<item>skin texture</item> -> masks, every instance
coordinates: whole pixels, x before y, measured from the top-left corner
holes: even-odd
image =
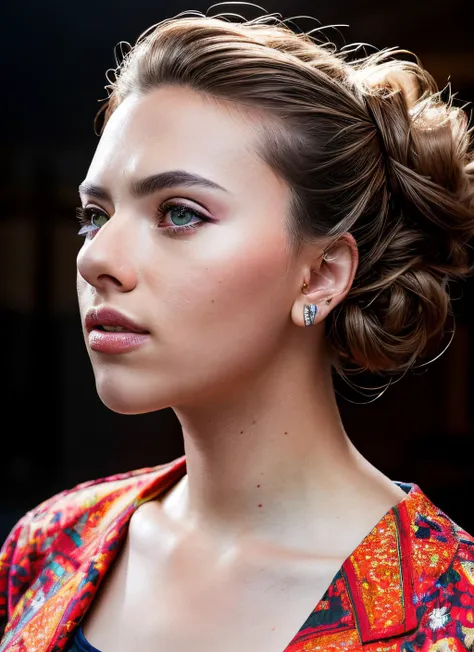
[[[100,398],[109,409],[129,415],[172,407],[182,425],[188,473],[162,500],[143,505],[133,516],[124,557],[117,564],[117,578],[134,577],[130,557],[135,549],[146,569],[161,578],[163,567],[177,569],[167,582],[182,609],[187,595],[201,595],[208,583],[213,588],[208,617],[199,611],[201,623],[213,620],[231,588],[257,617],[261,630],[246,637],[241,616],[235,648],[267,650],[266,637],[280,608],[280,651],[308,615],[341,564],[378,521],[405,493],[361,456],[347,437],[336,404],[329,361],[324,345],[324,317],[348,294],[358,263],[357,245],[349,234],[330,250],[327,262],[321,256],[327,241],[306,245],[296,257],[290,257],[285,226],[290,195],[288,186],[258,157],[256,141],[261,116],[206,99],[189,89],[163,86],[144,95],[131,95],[111,115],[84,181],[106,189],[111,198],[102,200],[81,192],[83,206],[95,207],[111,218],[91,237],[87,237],[78,255],[77,289],[82,320],[90,307],[108,306],[119,310],[151,332],[146,344],[134,351],[112,356],[91,350],[84,332]],[[129,192],[130,183],[153,174],[175,169],[193,172],[213,180],[228,190],[176,187],[137,199]],[[118,578],[106,598],[85,631],[96,646],[117,644],[106,624],[116,607],[112,595],[126,595],[125,585]],[[165,202],[184,203],[213,220],[196,229],[170,236],[162,227],[182,224],[171,211],[159,219],[155,211]],[[163,642],[168,650],[185,649],[190,642],[159,630],[149,640]],[[318,304],[316,326],[304,327],[303,304]],[[282,577],[293,578],[278,595],[264,593]],[[317,581],[309,566],[301,566],[301,554],[311,555],[311,564],[318,562]],[[215,640],[203,637],[202,649],[212,650]],[[258,612],[264,594],[270,617]],[[164,590],[166,581],[156,579],[155,590]],[[280,600],[292,598],[293,612]],[[238,586],[245,572],[245,589]],[[314,583],[305,589],[305,576]]]

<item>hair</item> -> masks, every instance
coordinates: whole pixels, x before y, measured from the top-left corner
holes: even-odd
[[[287,222],[289,249],[296,254],[303,244],[319,238],[333,244],[345,231],[354,235],[359,251],[359,263],[350,292],[326,317],[326,339],[332,354],[333,367],[340,373],[357,370],[390,375],[406,371],[429,352],[429,345],[441,338],[452,309],[448,283],[473,272],[470,241],[474,231],[474,173],[467,113],[453,105],[452,94],[444,102],[433,78],[413,54],[405,50],[389,48],[359,57],[359,47],[340,49],[305,32],[297,33],[271,13],[249,21],[235,22],[189,10],[150,27],[118,59],[113,80],[108,77],[108,97],[96,117],[103,116],[102,130],[118,105],[131,93],[145,93],[163,85],[181,85],[213,99],[253,109],[264,115],[258,154],[288,184],[292,194]],[[415,62],[399,58],[404,53],[414,57]]]

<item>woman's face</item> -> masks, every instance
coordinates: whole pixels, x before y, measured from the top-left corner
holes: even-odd
[[[140,96],[130,96],[116,109],[106,126],[80,191],[87,233],[77,261],[77,288],[84,335],[101,400],[111,409],[123,413],[139,413],[218,400],[252,379],[274,360],[283,346],[291,323],[290,315],[298,280],[290,266],[284,225],[290,200],[289,187],[256,155],[256,127],[234,108],[207,100],[189,89],[168,86]],[[99,324],[121,325],[117,317],[100,309],[117,311],[134,323],[133,332],[106,333]],[[185,181],[185,175],[198,175],[209,181],[204,186]],[[91,322],[86,325],[86,314],[93,309]],[[195,227],[180,231],[179,226]]]

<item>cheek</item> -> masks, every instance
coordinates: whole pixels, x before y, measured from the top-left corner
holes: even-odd
[[[266,233],[253,232],[242,241],[236,238],[233,246],[228,248],[224,255],[212,259],[208,265],[207,278],[201,287],[203,296],[214,294],[223,302],[245,309],[246,304],[253,308],[260,305],[262,309],[284,291],[286,282],[285,277],[288,260],[285,248],[285,239],[280,233],[268,234],[268,229]],[[206,287],[211,288],[211,292],[206,292]]]
[[[186,349],[187,355],[198,356],[200,351],[214,349],[222,355],[222,350],[241,346],[260,347],[274,328],[279,330],[286,321],[286,306],[288,299],[286,272],[287,257],[284,238],[277,237],[262,240],[257,237],[247,238],[245,244],[235,238],[233,246],[223,247],[222,242],[214,248],[220,255],[202,256],[201,260],[188,261],[182,269],[182,276],[170,285],[167,304],[175,314],[168,314],[170,321],[167,327],[167,334],[171,334],[175,345],[178,337],[181,343],[181,350]]]

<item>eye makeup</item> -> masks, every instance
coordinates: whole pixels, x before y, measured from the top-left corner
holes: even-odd
[[[157,211],[158,222],[159,226],[168,213],[175,212],[175,217],[170,219],[183,219],[188,214],[198,219],[199,221],[187,224],[176,224],[169,226],[160,226],[160,228],[172,235],[198,228],[205,224],[213,221],[198,211],[185,204],[177,202],[174,203],[168,202],[160,206]],[[78,234],[91,238],[101,227],[105,225],[110,218],[105,212],[93,206],[76,208],[76,215],[81,227]]]

